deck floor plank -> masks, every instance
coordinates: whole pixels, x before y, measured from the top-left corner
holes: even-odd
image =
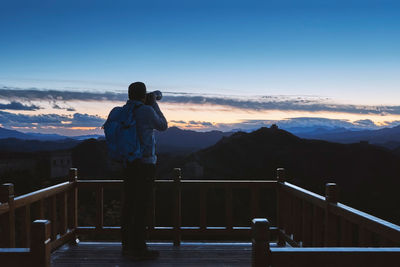
[[[51,254],[52,266],[61,267],[74,267],[85,266],[108,267],[137,266],[251,266],[251,243],[215,243],[185,242],[179,247],[175,247],[170,243],[149,243],[149,248],[159,250],[161,256],[156,260],[148,261],[134,262],[126,258],[121,255],[121,243],[113,242],[82,242],[77,245],[65,245]]]

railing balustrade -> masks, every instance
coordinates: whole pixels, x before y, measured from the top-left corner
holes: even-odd
[[[348,267],[359,266],[368,267],[385,266],[394,267],[399,265],[400,259],[400,247],[345,247],[270,247],[270,232],[270,228],[268,220],[264,218],[255,218],[252,222],[252,267],[265,267],[269,266],[276,267],[296,266],[297,267],[320,266],[340,266]]]
[[[286,182],[284,169],[278,168],[276,180],[184,180],[178,167],[174,172],[174,180],[155,180],[155,191],[167,188],[173,193],[172,208],[173,219],[170,226],[157,225],[156,214],[158,207],[153,199],[149,216],[149,234],[153,239],[161,236],[169,238],[176,246],[180,245],[181,240],[190,237],[223,236],[231,240],[242,238],[250,239],[253,231],[253,266],[279,266],[280,262],[285,262],[284,258],[304,258],[307,253],[316,260],[327,259],[336,255],[340,258],[356,258],[360,255],[374,255],[379,258],[383,255],[397,259],[399,250],[394,248],[400,246],[400,227],[393,224],[347,206],[338,202],[336,184],[331,183],[327,184],[325,197]],[[42,237],[41,242],[46,240],[46,249],[53,250],[68,242],[75,242],[77,235],[106,233],[120,233],[120,226],[104,226],[104,193],[110,189],[122,191],[123,180],[78,180],[77,169],[71,169],[68,182],[62,183],[14,198],[14,189],[12,184],[5,184],[0,187],[0,246],[7,249],[0,249],[1,257],[9,256],[14,259],[19,252],[5,250],[17,247],[25,258],[35,252],[31,238],[37,234],[33,227],[39,227],[30,224],[34,220],[51,220],[44,228],[49,230],[49,239]],[[251,191],[248,210],[252,218],[260,217],[262,204],[260,190],[265,188],[276,192],[276,214],[270,214],[277,222],[277,227],[271,227],[268,221],[258,220],[253,222],[253,230],[248,226],[234,226],[234,190],[245,188]],[[225,225],[218,227],[208,225],[207,206],[208,192],[217,188],[224,190],[225,209],[222,213],[225,217]],[[92,190],[95,194],[96,215],[94,225],[84,226],[78,225],[78,191],[82,189]],[[197,226],[182,226],[182,193],[186,190],[199,190],[199,221]],[[278,246],[269,248],[269,241],[276,241]],[[362,249],[362,247],[376,247],[376,249]],[[262,229],[267,229],[268,233],[264,234]],[[378,247],[390,247],[387,249],[378,249]]]

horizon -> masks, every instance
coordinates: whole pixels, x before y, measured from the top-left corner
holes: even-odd
[[[0,67],[0,127],[25,132],[54,133],[69,136],[102,133],[101,126],[112,107],[124,104],[127,98],[127,87],[132,81],[145,81],[149,91],[161,90],[165,97],[158,103],[171,126],[199,131],[219,130],[228,131],[235,129],[250,130],[275,123],[287,127],[342,127],[348,129],[376,129],[400,125],[400,52],[400,19],[397,15],[400,8],[400,3],[393,1],[340,1],[329,3],[314,1],[272,1],[264,2],[196,1],[188,3],[181,1],[139,3],[124,1],[116,3],[101,1],[82,3],[78,1],[38,2],[3,3],[0,34],[7,41],[0,43],[1,58]]]

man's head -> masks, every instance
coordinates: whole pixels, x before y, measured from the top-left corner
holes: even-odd
[[[128,92],[129,98],[131,100],[145,101],[146,95],[146,87],[144,83],[142,82],[135,82],[131,84],[130,84]]]

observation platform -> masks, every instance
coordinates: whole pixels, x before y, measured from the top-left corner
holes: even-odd
[[[114,199],[121,196],[123,180],[92,180],[78,179],[77,169],[71,169],[69,181],[20,196],[15,197],[13,184],[0,185],[0,266],[36,266],[40,267],[59,266],[251,266],[255,267],[278,266],[400,266],[400,226],[391,223],[338,202],[337,185],[332,183],[327,183],[324,197],[287,182],[284,169],[279,168],[275,180],[182,180],[180,169],[176,167],[174,180],[155,180],[155,196],[165,195],[170,201],[170,206],[166,208],[163,202],[157,202],[154,197],[149,208],[148,229],[147,234],[151,242],[149,247],[160,251],[160,258],[153,261],[134,262],[121,256],[121,242],[81,242],[75,245],[69,245],[79,237],[86,237],[82,240],[120,240],[120,227],[116,221],[110,224],[110,211],[115,214],[118,209]],[[158,219],[171,214],[171,219],[168,225]],[[84,208],[85,204],[94,208],[94,212]],[[216,226],[214,218],[223,217]],[[210,198],[217,194],[220,201]],[[199,201],[190,205],[194,197]],[[94,196],[92,202],[88,196]],[[193,219],[188,225],[188,218]]]
[[[175,246],[169,242],[154,242],[148,243],[149,248],[160,251],[160,256],[157,260],[137,261],[133,261],[121,255],[121,242],[82,242],[76,245],[64,245],[51,254],[51,265],[56,267],[85,266],[91,267],[98,266],[106,267],[125,266],[251,266],[251,243],[237,242],[228,243],[226,242],[221,243],[215,242],[182,242],[180,246]]]

